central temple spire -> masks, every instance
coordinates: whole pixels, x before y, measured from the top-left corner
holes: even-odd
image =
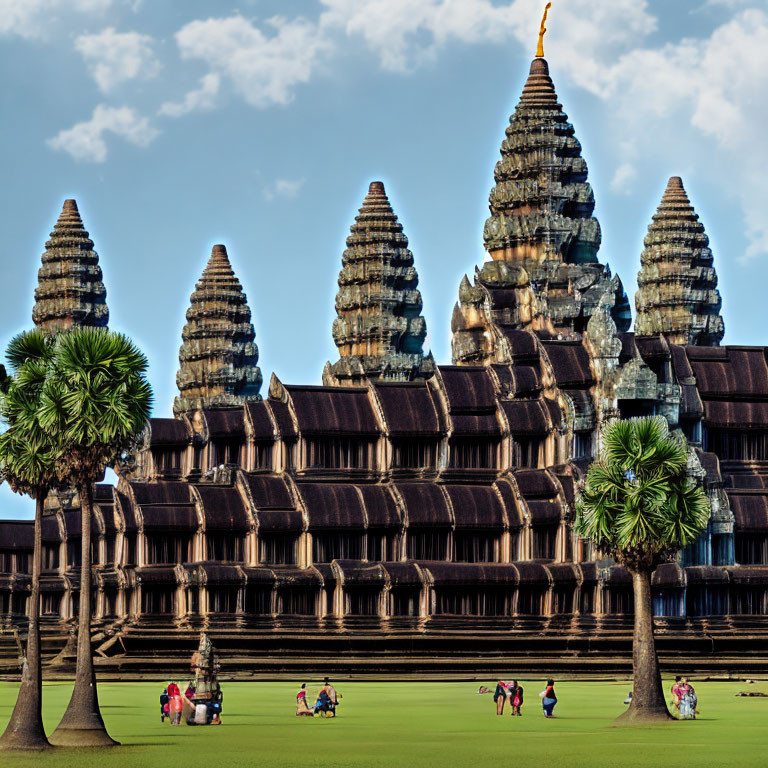
[[[627,331],[631,323],[631,310],[620,280],[597,260],[602,237],[599,223],[593,215],[595,203],[581,146],[557,96],[545,57],[534,58],[514,112],[510,118],[494,172],[495,184],[489,196],[490,215],[484,226],[484,246],[496,267],[485,264],[475,277],[475,288],[464,282],[452,320],[454,361],[458,363],[504,362],[507,352],[489,339],[502,338],[511,330],[535,330],[565,339],[579,339],[596,309],[607,304],[618,331]],[[544,15],[540,36],[546,31]]]

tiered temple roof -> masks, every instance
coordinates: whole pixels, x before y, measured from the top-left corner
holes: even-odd
[[[33,320],[36,326],[46,331],[56,331],[75,326],[87,326],[104,327],[108,326],[109,314],[106,302],[106,292],[102,279],[102,274],[94,244],[84,227],[75,199],[67,199],[46,244],[46,249],[42,256],[42,266],[38,273],[38,286],[35,291],[35,305],[33,311]]]
[[[356,384],[366,378],[395,381],[411,381],[429,376],[435,370],[431,355],[425,357],[423,350],[426,329],[414,260],[402,227],[393,211],[382,182],[373,181],[352,226],[343,256],[336,302],[337,317],[333,325],[333,337],[340,354],[340,360],[326,368],[324,379],[329,384]]]
[[[638,276],[639,289],[635,296],[636,310],[635,330],[638,336],[664,333],[670,342],[681,345],[690,344],[705,346],[718,345],[724,336],[724,324],[720,313],[721,303],[709,240],[701,223],[691,204],[680,177],[672,176],[669,181],[644,241],[645,247],[641,255],[641,269]]]
[[[209,261],[191,296],[191,303],[186,315],[187,321],[182,333],[183,342],[179,353],[180,367],[176,377],[180,394],[174,401],[174,410],[177,414],[211,406],[230,406],[260,399],[261,372],[258,366],[258,350],[246,296],[232,268],[224,245],[214,245]]]

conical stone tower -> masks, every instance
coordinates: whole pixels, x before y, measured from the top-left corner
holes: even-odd
[[[683,345],[718,346],[724,335],[724,324],[721,314],[721,297],[717,288],[717,277],[713,264],[713,257],[704,228],[691,204],[680,177],[671,177],[645,237],[635,299],[637,314],[635,325],[635,335],[644,336],[663,333],[670,342]]]
[[[587,181],[587,165],[581,154],[581,146],[558,100],[545,58],[534,58],[517,107],[511,117],[494,175],[496,184],[490,195],[490,216],[485,223],[484,240],[486,249],[494,260],[515,261],[531,272],[546,261],[564,262],[573,264],[596,263],[601,237],[599,222],[592,215],[595,203],[591,187]]]
[[[372,182],[347,239],[347,247],[343,254],[336,304],[337,318],[333,324],[333,337],[340,354],[339,361],[325,367],[324,380],[330,384],[359,384],[368,379],[378,380],[409,381],[430,376],[435,370],[431,355],[424,357],[423,350],[426,329],[414,260],[402,227],[392,209],[382,182]]]
[[[77,326],[107,327],[109,319],[109,313],[106,301],[106,290],[102,280],[102,274],[94,244],[84,226],[75,200],[69,199],[64,202],[62,210],[46,244],[46,249],[42,256],[42,265],[38,273],[38,285],[35,291],[35,303],[32,314],[35,325],[45,331],[53,332]]]
[[[484,245],[493,262],[504,262],[505,269],[489,268],[488,262],[476,273],[473,292],[464,283],[452,319],[454,362],[475,364],[506,361],[503,337],[511,330],[535,330],[568,339],[579,339],[593,313],[610,297],[611,314],[619,331],[629,330],[632,310],[620,280],[597,260],[602,231],[593,213],[595,202],[580,144],[557,96],[545,58],[534,58],[519,101],[510,119],[494,174],[495,183],[489,198],[490,215],[484,226]]]
[[[224,245],[214,245],[210,259],[191,297],[191,303],[186,315],[187,321],[182,333],[183,342],[179,352],[180,367],[176,377],[180,395],[174,400],[174,413],[178,414],[202,408],[231,406],[260,400],[261,372],[258,366],[258,350],[246,296],[238,279],[233,271]]]

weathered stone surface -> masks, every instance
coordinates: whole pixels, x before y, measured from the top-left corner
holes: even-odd
[[[423,350],[426,329],[414,260],[402,227],[392,209],[382,182],[373,181],[352,226],[343,256],[336,302],[337,317],[333,325],[333,337],[340,354],[340,360],[327,367],[324,377],[327,384],[359,383],[367,378],[400,381],[408,381],[433,375],[434,367],[431,355],[425,356]]]
[[[182,333],[183,342],[179,352],[180,367],[176,377],[180,394],[174,401],[174,412],[178,414],[208,407],[237,405],[262,399],[259,393],[262,377],[258,364],[258,350],[246,296],[238,279],[233,271],[224,245],[215,245],[208,263],[191,296],[191,304],[186,314],[187,322]]]
[[[708,237],[691,204],[680,177],[671,177],[645,237],[635,301],[637,312],[635,331],[640,336],[664,333],[670,343],[717,347],[724,336],[724,323],[720,314],[721,302]]]
[[[573,129],[557,98],[545,59],[534,59],[519,102],[510,120],[495,171],[496,184],[490,195],[490,213],[484,232],[485,247],[495,264],[504,264],[506,269],[496,271],[487,262],[476,274],[474,287],[464,278],[452,320],[454,361],[470,364],[509,361],[505,339],[510,330],[534,330],[576,340],[585,331],[590,318],[607,295],[613,297],[609,312],[619,330],[628,330],[631,320],[629,303],[619,278],[596,260],[601,238],[599,224],[593,216],[594,197],[587,179],[587,167]]]
[[[84,226],[75,200],[69,199],[64,202],[62,210],[46,244],[46,249],[42,256],[42,265],[38,273],[38,285],[35,291],[35,303],[33,311],[33,322],[41,329],[52,332],[76,326],[107,327],[110,313],[106,304],[106,292],[94,244]]]

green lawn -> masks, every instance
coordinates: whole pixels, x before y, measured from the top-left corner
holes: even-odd
[[[579,766],[621,768],[674,765],[762,767],[768,763],[768,699],[735,698],[734,694],[748,686],[738,683],[696,683],[700,704],[700,719],[648,728],[613,728],[612,721],[622,710],[629,683],[565,682],[556,685],[559,699],[553,720],[544,720],[537,694],[543,681],[523,681],[527,695],[522,718],[497,717],[491,695],[477,695],[478,683],[337,683],[344,697],[337,719],[297,718],[294,714],[295,683],[225,683],[224,724],[219,727],[172,727],[159,721],[158,696],[164,685],[153,683],[104,683],[99,686],[102,709],[109,732],[125,746],[111,750],[55,751],[41,755],[3,755],[0,765],[41,768],[139,767],[230,768],[245,766],[300,768],[337,766],[454,768],[458,766]],[[67,702],[71,686],[52,682],[44,687],[46,728],[53,729]],[[0,723],[4,727],[15,699],[16,686],[0,682]],[[748,687],[768,691],[768,683]],[[309,683],[310,699],[319,686]]]

